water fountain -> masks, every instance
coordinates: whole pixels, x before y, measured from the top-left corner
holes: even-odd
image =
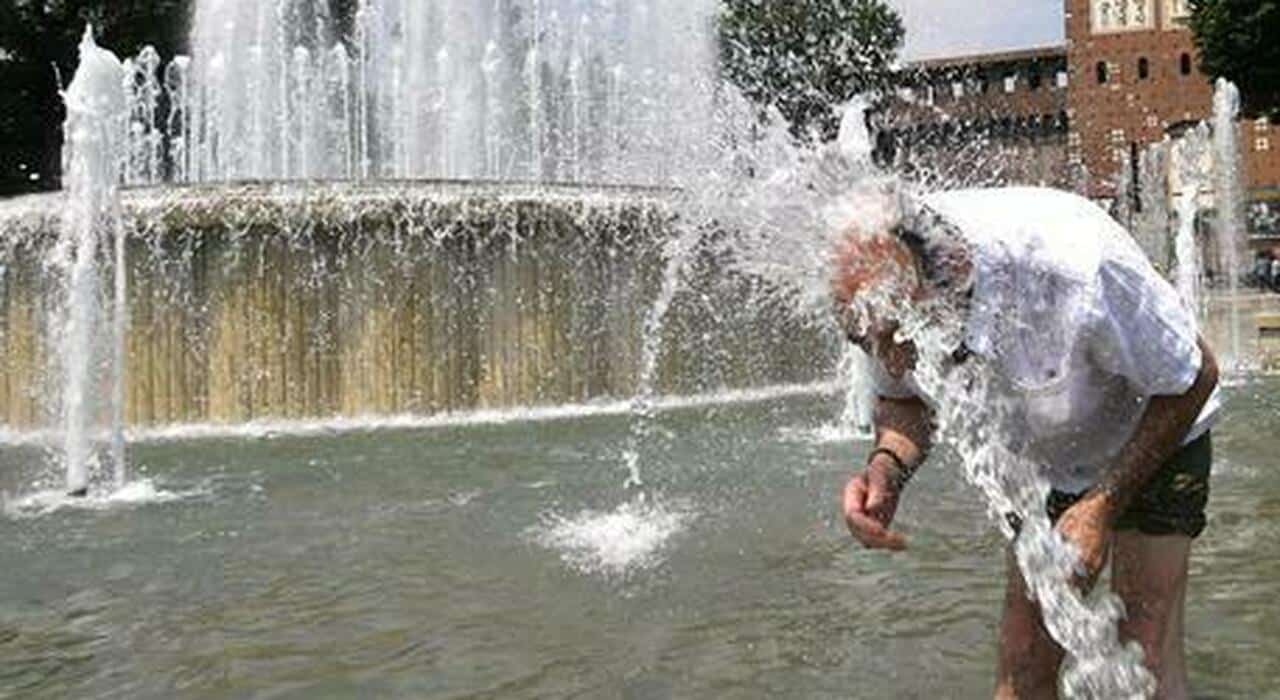
[[[162,69],[152,52],[133,61],[130,101],[135,105],[130,182],[212,182],[248,179],[485,179],[640,184],[671,183],[695,165],[687,153],[703,149],[711,105],[714,49],[706,31],[715,13],[715,3],[662,1],[627,3],[556,0],[430,1],[366,0],[360,4],[347,39],[324,1],[292,0],[264,3],[241,0],[197,5],[190,59],[180,57]],[[169,178],[154,166],[160,143],[166,144]],[[161,100],[171,111],[162,125],[158,120]]]
[[[110,223],[117,260],[108,266],[128,298],[107,305],[126,331],[111,339],[130,361],[113,365],[114,427],[129,423],[138,437],[320,432],[337,427],[464,425],[480,411],[580,417],[634,410],[622,456],[629,485],[660,496],[671,472],[641,475],[642,452],[664,441],[657,414],[677,395],[787,381],[796,393],[825,391],[843,350],[828,320],[828,250],[843,223],[895,215],[883,202],[884,183],[868,162],[870,140],[858,105],[851,106],[834,147],[799,148],[778,125],[723,149],[744,111],[686,68],[709,61],[708,43],[672,41],[671,32],[701,32],[710,3],[371,1],[362,4],[347,44],[319,1],[201,3],[191,57],[162,67],[152,51],[127,62],[114,74],[130,123],[116,132],[127,144],[115,165],[129,184],[182,183],[187,187],[126,190],[118,219],[100,205],[89,220]],[[43,441],[42,366],[52,347],[40,324],[43,242],[63,229],[45,198],[6,204],[4,413],[35,442]],[[1137,664],[1114,640],[1115,609],[1106,601],[1093,606],[1066,587],[1073,559],[1046,523],[1029,517],[1018,559],[1051,612],[1050,627],[1082,663],[1073,679],[1082,688],[1134,691],[1146,683]],[[664,507],[638,497],[615,509],[578,509],[585,496],[576,492],[564,517],[539,500],[534,537],[588,571],[622,575],[656,566],[655,549],[693,522],[699,505]],[[1005,450],[970,403],[944,416],[967,477],[982,489],[996,514],[1007,504],[1030,514],[1045,486]],[[841,422],[869,423],[868,387],[850,380]],[[481,490],[450,495],[446,503],[405,503],[410,519],[493,497]],[[947,348],[924,327],[914,327],[922,348]],[[58,434],[92,435],[79,413]],[[864,358],[850,351],[842,359],[852,379]],[[531,517],[502,525],[513,532],[528,528]],[[937,391],[962,391],[933,376]],[[524,572],[490,578],[527,581]],[[541,479],[520,488],[551,488]]]
[[[1230,295],[1231,315],[1230,326],[1231,354],[1224,364],[1232,374],[1238,374],[1247,366],[1242,351],[1240,332],[1239,280],[1243,271],[1242,263],[1245,259],[1243,251],[1247,230],[1245,218],[1245,190],[1243,184],[1243,165],[1239,139],[1240,94],[1235,85],[1224,79],[1219,79],[1215,87],[1213,117],[1213,173],[1217,218],[1215,230],[1219,257],[1219,269],[1226,278],[1224,288]]]
[[[119,225],[118,172],[126,107],[120,89],[126,73],[114,55],[97,47],[89,28],[80,45],[80,68],[64,94],[68,112],[64,161],[67,175],[69,205],[63,217],[61,232],[48,262],[60,285],[54,316],[61,390],[60,401],[62,453],[68,493],[81,496],[88,493],[91,466],[100,461],[92,441],[104,419],[110,436],[110,457],[116,488],[124,484],[123,396],[125,300],[124,239]],[[111,261],[113,299],[105,295],[99,283],[104,260]]]

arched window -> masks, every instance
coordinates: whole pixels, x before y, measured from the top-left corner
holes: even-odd
[[[1180,69],[1182,75],[1190,75],[1192,72],[1192,60],[1189,53],[1182,53],[1180,60]]]
[[[1107,64],[1105,61],[1099,61],[1096,66],[1096,70],[1097,82],[1100,84],[1104,84],[1108,82],[1109,72]]]
[[[1141,57],[1138,62],[1138,76],[1140,80],[1147,80],[1150,76],[1150,67],[1149,60],[1145,57]]]

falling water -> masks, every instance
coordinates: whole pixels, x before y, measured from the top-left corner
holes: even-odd
[[[1174,233],[1175,261],[1174,283],[1185,304],[1198,318],[1202,318],[1206,307],[1202,289],[1204,265],[1197,235],[1197,228],[1202,194],[1212,191],[1213,184],[1208,177],[1208,162],[1210,158],[1210,133],[1207,124],[1200,124],[1183,135],[1173,146],[1172,155],[1173,177],[1179,189],[1176,193],[1176,229]]]
[[[835,434],[842,436],[857,437],[871,437],[873,428],[874,390],[868,364],[870,360],[862,350],[851,344],[846,344],[840,366],[839,375],[841,383],[845,388],[844,405],[837,423]]]
[[[1231,357],[1226,366],[1234,370],[1243,370],[1244,359],[1241,350],[1238,287],[1243,257],[1242,248],[1247,234],[1245,220],[1245,192],[1242,180],[1243,168],[1237,121],[1240,111],[1240,97],[1238,89],[1230,81],[1220,78],[1217,82],[1213,102],[1213,170],[1217,216],[1216,229],[1221,274],[1226,276],[1226,288],[1230,293],[1231,317]]]
[[[66,143],[64,154],[68,203],[61,233],[51,264],[59,270],[64,288],[61,331],[59,335],[62,388],[61,404],[63,452],[67,474],[67,491],[80,495],[88,490],[91,464],[95,461],[94,439],[100,414],[104,364],[109,367],[105,382],[109,385],[111,454],[117,484],[124,482],[122,406],[123,366],[123,240],[119,224],[118,180],[124,151],[121,137],[128,113],[122,88],[129,74],[113,54],[97,47],[88,28],[80,45],[80,67],[63,95],[68,114],[65,127]],[[103,304],[100,276],[103,258],[112,255],[106,243],[115,240],[115,308]],[[112,353],[104,358],[101,348],[109,326]]]
[[[712,0],[652,0],[635,4],[578,0],[362,0],[347,43],[323,0],[206,0],[196,4],[191,58],[179,57],[162,70],[152,49],[131,62],[128,86],[131,114],[129,183],[318,178],[441,178],[662,184],[696,169],[689,156],[706,138],[712,105],[715,53],[709,26],[719,5]],[[174,106],[166,120],[161,118],[160,102]]]
[[[1169,182],[1169,164],[1173,142],[1167,137],[1163,140],[1152,144],[1142,151],[1137,180],[1139,190],[1135,199],[1138,210],[1134,216],[1133,232],[1136,239],[1158,271],[1168,274],[1172,268],[1172,249],[1169,238],[1170,214],[1168,203],[1170,199]]]

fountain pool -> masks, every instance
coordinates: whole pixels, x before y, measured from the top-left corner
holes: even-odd
[[[1003,544],[974,491],[959,484],[955,459],[946,455],[913,482],[900,517],[912,549],[894,557],[851,548],[833,500],[862,446],[795,439],[840,414],[842,401],[832,392],[670,408],[654,419],[665,437],[646,452],[647,498],[620,507],[618,452],[630,419],[606,413],[541,421],[520,419],[436,428],[290,436],[258,432],[203,439],[173,435],[132,445],[133,462],[155,491],[141,502],[70,506],[9,502],[0,523],[0,696],[25,697],[504,697],[917,697],[943,689],[957,698],[989,693]],[[1204,697],[1262,697],[1280,673],[1273,581],[1280,572],[1280,504],[1270,429],[1280,405],[1280,381],[1264,380],[1229,389],[1232,416],[1219,431],[1209,526],[1193,557],[1187,639],[1193,684]],[[6,490],[21,485],[31,448],[0,450],[0,477]]]
[[[3,363],[0,539],[8,571],[0,603],[0,693],[28,696],[600,696],[914,696],[944,688],[968,697],[988,689],[1002,541],[957,473],[983,485],[981,469],[1018,469],[974,448],[982,432],[949,409],[944,424],[964,433],[921,482],[903,517],[917,547],[896,559],[854,550],[836,515],[834,496],[861,455],[850,429],[866,424],[864,389],[829,381],[857,377],[858,356],[840,358],[826,290],[831,236],[850,220],[892,219],[889,189],[871,164],[862,108],[849,108],[836,146],[807,149],[751,120],[730,94],[687,103],[718,129],[672,128],[654,115],[652,94],[713,96],[693,69],[688,83],[660,80],[663,65],[702,65],[678,52],[602,51],[593,26],[611,27],[638,42],[662,33],[647,4],[617,15],[610,4],[538,3],[518,22],[497,3],[489,15],[443,0],[424,13],[409,2],[368,2],[356,16],[357,61],[323,31],[303,40],[273,31],[301,18],[252,11],[257,40],[240,56],[236,27],[212,38],[223,50],[174,61],[162,81],[172,108],[162,129],[157,57],[147,53],[92,82],[95,95],[124,93],[123,110],[87,110],[81,123],[121,137],[120,115],[131,120],[125,151],[70,149],[69,156],[107,195],[73,227],[43,220],[56,198],[5,207]],[[1233,419],[1221,429],[1215,532],[1197,551],[1192,668],[1205,689],[1252,695],[1274,675],[1266,602],[1272,537],[1264,467],[1276,384],[1241,371],[1232,377]],[[1079,663],[1085,688],[1139,690],[1142,673],[1104,638],[1112,619],[1076,604],[1061,570],[1023,561]],[[93,275],[68,275],[43,263],[51,237],[81,231],[69,260]],[[1042,519],[1030,519],[1022,541],[1066,560]],[[109,482],[95,445],[109,429],[117,471]],[[222,182],[116,193],[117,170],[125,183]],[[626,123],[597,133],[590,115],[622,112]],[[702,1],[675,23],[706,33]],[[244,57],[255,70],[238,86],[233,57]],[[111,318],[110,348],[103,333],[81,318]],[[1233,366],[1245,350],[1231,314]],[[82,402],[110,384],[111,402]],[[466,24],[434,27],[434,11]],[[61,385],[49,372],[72,355]],[[469,181],[403,182],[423,175]],[[577,25],[551,10],[574,8]],[[947,345],[920,338],[926,354]],[[49,475],[61,457],[68,478]]]

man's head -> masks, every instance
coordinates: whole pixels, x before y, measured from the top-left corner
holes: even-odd
[[[920,300],[925,292],[915,254],[900,238],[887,231],[866,234],[853,227],[844,233],[833,257],[832,292],[837,316],[850,340],[867,352],[879,358],[891,376],[900,378],[915,365],[916,349],[910,341],[899,341],[896,337],[904,304],[910,305]]]

